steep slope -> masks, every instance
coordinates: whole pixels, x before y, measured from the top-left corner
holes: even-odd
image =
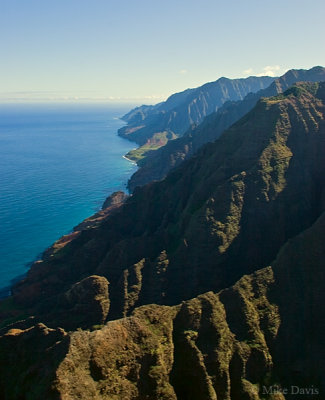
[[[268,265],[286,241],[312,224],[324,209],[325,151],[324,109],[325,83],[297,86],[274,98],[260,100],[255,108],[214,143],[204,147],[197,156],[189,160],[164,180],[139,189],[98,224],[82,231],[73,240],[67,241],[44,260],[34,264],[27,277],[13,288],[13,305],[0,309],[3,324],[32,315],[51,327],[60,326],[67,329],[86,328],[106,320],[128,315],[136,306],[152,303],[171,305],[193,297],[210,290],[217,291],[232,284],[243,275]],[[90,322],[87,316],[91,315],[93,307],[96,312]],[[26,324],[35,324],[35,317]]]
[[[218,293],[208,292],[174,307],[150,305],[137,308],[130,317],[110,322],[92,331],[78,331],[67,333],[62,328],[51,329],[40,323],[27,329],[11,329],[0,338],[0,395],[3,400],[31,399],[36,400],[48,399],[83,400],[93,399],[128,400],[144,399],[159,400],[244,400],[323,399],[325,386],[323,372],[325,368],[325,350],[323,340],[323,333],[325,326],[325,311],[323,305],[323,294],[325,289],[324,268],[325,250],[322,239],[325,235],[325,213],[311,227],[287,243],[279,253],[272,265],[242,278],[233,286]]]
[[[191,156],[204,144],[216,140],[222,133],[227,128],[252,109],[260,98],[273,96],[283,92],[296,82],[301,81],[306,81],[317,82],[325,80],[325,68],[319,67],[315,67],[309,70],[291,70],[279,78],[272,82],[270,86],[257,92],[248,94],[242,101],[232,102],[227,102],[215,113],[209,115],[199,127],[188,130],[182,137],[168,142],[166,146],[162,147],[157,150],[146,153],[146,157],[138,163],[140,167],[138,171],[130,178],[128,185],[132,192],[136,186],[141,186],[154,180],[159,180],[164,178],[170,170],[178,166],[183,161]]]
[[[129,125],[136,126],[147,118],[148,116],[160,113],[165,113],[182,104],[186,99],[195,89],[187,89],[182,92],[176,93],[170,96],[166,101],[159,103],[155,105],[143,105],[134,109],[133,109],[123,116],[122,119],[128,123]]]
[[[244,79],[233,79],[221,78],[214,82],[208,83],[196,89],[188,89],[180,93],[177,93],[169,97],[166,101],[155,106],[142,106],[132,110],[122,118],[129,124],[119,130],[119,135],[129,139],[143,146],[148,140],[152,140],[158,134],[165,133],[171,138],[173,135],[180,136],[193,124],[199,124],[205,116],[215,111],[224,103],[229,100],[234,100],[243,99],[248,93],[257,91],[268,86],[275,79],[271,77],[251,77]]]

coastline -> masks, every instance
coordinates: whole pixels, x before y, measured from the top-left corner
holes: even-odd
[[[12,279],[10,285],[5,286],[0,288],[0,301],[10,297],[12,294],[12,289],[15,284],[23,280],[27,275],[32,266],[37,262],[43,260],[47,253],[51,251],[55,244],[59,243],[67,237],[69,237],[77,232],[88,229],[86,228],[80,229],[80,231],[77,230],[78,227],[86,223],[86,222],[95,218],[103,212],[103,206],[107,200],[111,198],[111,197],[115,192],[105,198],[98,210],[94,210],[96,211],[81,221],[68,232],[61,236],[48,247],[38,256],[32,261],[27,263],[28,269],[25,273],[17,276]],[[136,165],[137,164],[123,155],[122,157],[132,163]],[[127,189],[126,192],[130,192]],[[126,194],[130,195],[129,193]]]
[[[130,162],[135,165],[137,165],[137,163],[136,162],[132,160],[127,157],[125,156],[127,155],[123,155],[122,157]],[[131,177],[133,175],[132,173]],[[134,149],[136,149],[135,147]]]
[[[26,257],[22,260],[24,265],[23,267],[25,272],[16,274],[12,276],[7,276],[6,280],[4,275],[3,284],[0,288],[0,300],[10,297],[12,294],[12,288],[20,281],[24,279],[30,270],[31,266],[36,262],[42,259],[46,253],[56,242],[61,240],[64,236],[70,235],[75,231],[75,227],[83,224],[87,220],[92,218],[97,214],[101,212],[103,205],[112,194],[119,190],[121,190],[128,194],[127,183],[128,179],[133,175],[134,171],[127,167],[125,170],[130,172],[125,176],[121,175],[124,181],[119,182],[119,185],[109,184],[107,192],[107,194],[96,200],[97,205],[93,207],[91,212],[77,221],[72,223],[68,229],[65,228],[59,236],[59,237],[52,239],[43,247],[39,250],[37,256]],[[105,140],[110,137],[115,137],[121,139],[126,143],[130,141],[118,135],[118,126],[110,134],[109,132]],[[137,164],[123,155],[126,149],[122,150],[118,156],[119,159],[123,158],[135,166]],[[124,121],[117,117],[113,117],[114,121],[119,121],[125,123]],[[29,258],[28,263],[23,261],[27,259]],[[107,113],[108,115],[110,110],[108,107]],[[6,251],[11,252],[10,247]],[[109,182],[109,169],[108,171],[108,180]],[[48,211],[51,213],[52,209]]]

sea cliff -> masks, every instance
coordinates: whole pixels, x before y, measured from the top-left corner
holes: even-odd
[[[197,127],[195,125],[187,130],[181,137],[169,141],[158,147],[150,147],[148,151],[142,155],[141,159],[137,159],[139,169],[129,178],[128,187],[131,192],[137,187],[155,180],[160,180],[167,176],[169,171],[177,167],[185,160],[189,158],[199,150],[206,143],[215,141],[223,132],[239,119],[252,109],[260,98],[274,96],[283,92],[295,83],[303,81],[317,82],[325,80],[325,69],[322,67],[315,67],[308,70],[290,70],[280,77],[275,79],[268,87],[263,88],[255,93],[249,93],[242,99],[235,101],[227,101],[214,112],[206,116]],[[132,152],[137,153],[138,149]]]
[[[162,180],[136,189],[128,199],[119,194],[108,202],[107,214],[91,223],[82,225],[76,236],[53,248],[44,259],[34,264],[24,280],[15,285],[12,297],[0,303],[0,395],[5,399],[76,399],[210,399],[243,400],[296,398],[268,392],[270,387],[288,388],[292,385],[302,388],[315,387],[324,398],[324,348],[322,337],[325,318],[322,308],[324,248],[325,174],[325,82],[319,83],[300,83],[274,97],[260,99],[252,110],[227,130],[213,143],[203,146],[199,152]]]

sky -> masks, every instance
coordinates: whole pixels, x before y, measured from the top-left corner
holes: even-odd
[[[194,0],[0,0],[0,102],[13,101],[102,101],[144,103],[156,103],[167,98],[170,94],[216,80],[220,77],[237,78],[253,75],[265,75],[278,76],[292,68],[310,68],[316,65],[325,66],[324,35],[325,0],[246,0],[240,1]]]

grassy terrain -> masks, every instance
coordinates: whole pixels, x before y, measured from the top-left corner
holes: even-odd
[[[168,141],[176,138],[177,136],[173,133],[165,131],[154,134],[152,138],[148,139],[148,141],[143,145],[138,148],[132,150],[127,153],[126,156],[129,159],[138,163],[140,162],[141,164],[141,160],[146,157],[147,153],[150,151],[156,150],[163,146],[165,146]]]

